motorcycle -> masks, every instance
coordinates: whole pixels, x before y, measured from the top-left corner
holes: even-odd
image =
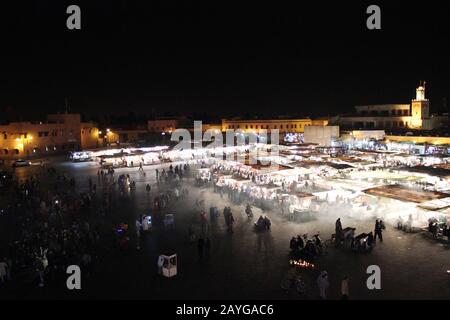
[[[306,286],[303,280],[300,275],[298,275],[292,278],[287,277],[282,280],[281,285],[282,290],[286,293],[293,289],[299,294],[305,294],[306,292]]]

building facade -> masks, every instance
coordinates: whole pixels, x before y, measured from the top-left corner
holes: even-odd
[[[416,88],[416,98],[411,101],[411,104],[391,104],[375,105],[355,106],[355,115],[347,116],[339,116],[334,123],[339,125],[344,128],[361,129],[383,129],[392,131],[409,129],[428,130],[436,129],[449,123],[449,118],[445,116],[430,115],[430,106],[429,101],[425,96],[425,82]]]
[[[117,140],[121,143],[134,143],[145,142],[147,138],[148,134],[148,130],[146,129],[116,129],[118,128],[114,129],[114,133],[117,134]]]
[[[320,126],[312,125],[305,128],[304,137],[304,143],[312,143],[317,144],[320,146],[328,147],[332,145],[332,142],[339,138],[340,134],[339,126]]]
[[[268,133],[275,129],[279,130],[279,134],[290,133],[304,133],[305,127],[313,125],[313,121],[308,118],[303,119],[281,119],[259,120],[243,120],[239,119],[235,120],[231,119],[222,119],[222,131],[231,130],[240,130],[246,133],[259,133],[266,129]]]
[[[81,122],[81,118],[79,114],[55,114],[47,116],[47,121],[34,123],[32,122],[14,122],[0,126],[0,157],[5,158],[14,158],[43,155],[53,153],[74,150],[94,148],[98,147],[98,130],[93,123],[87,123]]]
[[[161,118],[163,119],[148,120],[148,131],[152,133],[171,133],[178,128],[179,128],[179,120],[177,119],[169,118],[165,119]]]

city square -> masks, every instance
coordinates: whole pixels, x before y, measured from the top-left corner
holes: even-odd
[[[369,305],[379,317],[382,301],[407,301],[411,304],[393,308],[402,312],[418,310],[418,303],[450,300],[450,121],[450,37],[449,2],[438,1],[413,4],[354,2],[258,3],[98,0],[85,2],[41,1],[11,2],[2,11],[0,75],[0,300],[14,308],[12,302],[19,299],[33,315],[52,313],[55,299],[73,304],[68,311],[87,301],[113,300],[115,317],[123,310],[130,317],[129,309],[141,309],[148,315],[202,318],[223,316],[298,317],[305,311],[339,311],[322,305]],[[138,299],[138,308],[114,303]],[[421,309],[442,314],[439,304]],[[37,309],[29,303],[38,300]]]
[[[64,197],[91,194],[91,205],[82,211],[72,212],[70,202],[63,213],[64,225],[70,230],[73,221],[82,226],[85,220],[100,233],[98,243],[91,254],[93,261],[88,276],[83,273],[82,288],[79,292],[71,292],[65,288],[65,277],[53,283],[50,269],[44,277],[44,287],[25,270],[17,271],[16,280],[5,288],[4,294],[26,298],[63,297],[69,298],[208,299],[228,298],[233,299],[318,299],[319,293],[315,280],[320,271],[327,270],[330,280],[329,297],[339,299],[340,279],[346,276],[351,280],[352,299],[400,298],[405,299],[445,299],[448,295],[448,243],[423,235],[428,233],[428,219],[444,219],[448,214],[419,208],[417,202],[432,206],[434,196],[444,200],[445,193],[425,190],[425,179],[404,171],[392,173],[392,168],[374,160],[375,169],[366,162],[366,166],[325,170],[323,166],[344,160],[349,161],[348,156],[332,158],[325,154],[321,160],[306,160],[309,170],[298,171],[289,167],[288,147],[279,158],[285,165],[269,169],[262,175],[264,169],[250,172],[252,166],[206,156],[217,151],[213,149],[192,150],[189,158],[184,151],[153,151],[167,162],[131,167],[117,167],[110,178],[99,174],[100,166],[97,162],[75,162],[59,159],[49,162],[37,162],[28,167],[15,168],[15,173],[19,180],[39,179],[39,187],[51,190],[52,183],[70,185],[71,178],[75,179],[74,186],[62,191],[55,191],[64,209]],[[315,269],[299,269],[306,286],[305,294],[282,289],[282,282],[292,269],[298,268],[290,264],[289,243],[292,237],[308,234],[307,239],[319,232],[323,244],[335,231],[335,222],[340,217],[344,227],[356,228],[356,234],[372,232],[375,219],[386,220],[386,229],[383,233],[383,242],[377,242],[370,253],[355,251],[347,243],[338,248],[333,245],[314,258]],[[158,274],[158,256],[177,254],[177,276],[166,278]],[[366,285],[367,269],[369,265],[379,265],[382,272],[382,290],[369,290]],[[190,165],[189,173],[180,181],[157,181],[157,173],[186,165]],[[388,180],[409,186],[383,196],[370,195],[376,187]],[[115,245],[113,228],[122,223],[129,225],[129,241],[122,247]],[[152,226],[137,237],[135,220],[143,221],[143,216],[152,216]],[[222,213],[224,207],[230,207],[235,220],[232,235],[228,231]],[[254,224],[262,214],[271,220],[271,230],[256,231]],[[19,222],[9,215],[20,215],[20,209],[11,208],[1,218],[17,226]],[[197,243],[199,238],[210,239],[210,248],[200,257]],[[155,207],[154,199],[168,193],[170,199],[164,208]],[[246,189],[237,199],[231,191],[237,190],[241,186],[252,184],[259,189]],[[167,214],[174,214],[174,226],[165,226],[161,219]],[[119,180],[122,175],[129,176],[128,186],[123,188],[111,181]],[[248,174],[271,180],[253,182],[240,176]],[[247,218],[246,204],[252,204],[253,218]],[[219,214],[217,218],[210,214],[211,207],[218,208]],[[101,208],[107,198],[111,199],[110,207]],[[306,182],[304,186],[296,185],[292,191],[292,182]],[[131,163],[121,152],[117,158]],[[233,153],[237,150],[253,149],[232,146]],[[316,162],[320,169],[312,170],[311,162]],[[424,199],[406,199],[420,194]],[[404,227],[398,228],[399,216],[403,221]],[[363,177],[357,181],[352,177],[358,173]],[[410,215],[414,216],[410,226],[406,226]],[[84,247],[75,259],[82,259]],[[429,276],[422,278],[418,275],[424,271]],[[192,240],[189,234],[191,227],[195,236]],[[287,197],[289,203],[283,204],[282,199]],[[1,231],[5,235],[15,229]],[[194,150],[198,159],[191,159]],[[50,204],[49,211],[58,210]],[[303,161],[290,160],[297,165]],[[393,161],[386,155],[386,162]],[[354,164],[359,156],[353,156]]]

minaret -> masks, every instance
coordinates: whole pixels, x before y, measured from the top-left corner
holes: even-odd
[[[411,124],[413,128],[420,129],[422,128],[422,120],[429,117],[429,100],[425,98],[425,87],[426,83],[424,80],[416,89],[416,99],[412,99],[411,109],[411,113],[412,119]]]
[[[420,86],[416,88],[416,101],[421,101],[426,100],[425,97],[425,82],[423,82],[423,83],[419,85]]]

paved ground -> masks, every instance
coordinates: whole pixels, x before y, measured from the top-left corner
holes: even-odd
[[[378,244],[371,254],[353,254],[348,248],[331,249],[329,253],[318,260],[319,270],[302,272],[308,287],[306,295],[300,296],[294,292],[287,294],[280,289],[280,282],[288,270],[288,248],[291,235],[320,232],[324,241],[332,233],[337,216],[333,214],[333,208],[324,213],[316,220],[304,223],[289,223],[276,212],[267,213],[272,220],[272,231],[263,233],[256,233],[244,213],[243,207],[231,206],[236,220],[235,232],[232,236],[226,232],[222,215],[217,224],[212,224],[210,229],[212,244],[210,257],[199,262],[196,244],[189,243],[187,233],[189,223],[199,223],[199,213],[195,206],[195,198],[205,198],[207,208],[212,205],[219,207],[221,212],[225,205],[230,205],[226,197],[222,198],[210,190],[199,189],[187,183],[190,192],[189,199],[173,202],[167,212],[175,213],[175,229],[169,230],[157,225],[144,239],[140,251],[132,249],[128,252],[116,252],[105,245],[100,268],[94,276],[84,279],[81,292],[32,287],[22,288],[10,288],[2,297],[43,298],[51,297],[80,298],[196,299],[317,299],[318,293],[314,282],[320,269],[328,270],[330,280],[329,298],[335,299],[339,297],[339,281],[346,274],[350,279],[350,295],[352,299],[450,299],[450,276],[445,271],[450,268],[450,249],[419,234],[406,234],[388,226],[384,236],[384,242]],[[113,222],[126,221],[132,226],[137,215],[148,211],[150,200],[145,193],[145,183],[155,182],[154,167],[146,167],[146,176],[138,174],[137,169],[118,169],[115,174],[128,173],[138,183],[136,196],[117,199],[114,212],[104,225],[111,226]],[[88,188],[88,176],[96,178],[97,166],[92,163],[75,164],[66,162],[56,164],[57,169],[76,176],[77,186],[80,190]],[[156,261],[159,254],[177,252],[179,264],[177,277],[168,279],[157,275]],[[382,290],[371,291],[366,288],[366,267],[373,264],[379,265],[382,272]],[[372,230],[374,221],[353,220],[340,213],[343,226],[353,226],[360,232]],[[26,177],[31,171],[39,171],[40,167],[18,168],[16,172],[18,177]],[[2,242],[8,238],[4,233]],[[256,209],[255,216],[260,215]]]

